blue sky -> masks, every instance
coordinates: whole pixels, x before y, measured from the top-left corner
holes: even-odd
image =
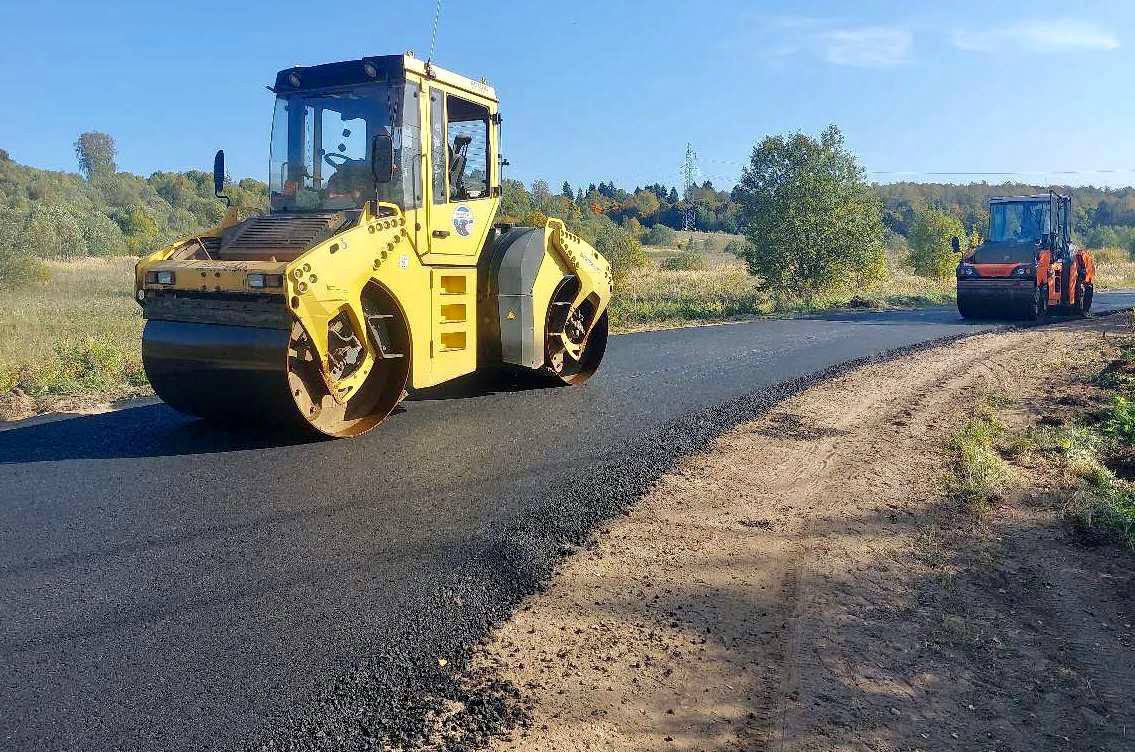
[[[675,184],[687,140],[696,147],[702,177],[731,186],[755,142],[765,134],[795,130],[816,132],[834,121],[876,180],[932,179],[968,182],[969,176],[931,176],[930,172],[1019,172],[1030,182],[1135,184],[1135,2],[952,2],[921,10],[908,2],[635,2],[603,1],[482,3],[448,0],[443,5],[435,62],[447,68],[494,83],[501,97],[510,177],[577,184],[608,179],[627,187],[656,181]],[[7,2],[0,12],[0,85],[7,94],[0,123],[0,146],[21,162],[52,169],[75,169],[71,144],[81,130],[106,130],[118,140],[120,169],[146,174],[159,169],[210,169],[214,149],[225,147],[232,175],[265,177],[272,95],[264,89],[279,68],[412,50],[425,57],[429,46],[434,0],[359,3],[263,2]]]

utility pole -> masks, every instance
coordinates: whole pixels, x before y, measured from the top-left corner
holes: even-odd
[[[693,191],[696,187],[696,178],[698,170],[696,161],[697,156],[691,144],[688,142],[681,170],[681,175],[683,183],[683,199],[687,203],[683,218],[683,230],[689,231],[694,229],[696,215],[694,211],[691,199]]]

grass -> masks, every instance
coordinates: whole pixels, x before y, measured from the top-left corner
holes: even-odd
[[[680,233],[679,241],[710,239],[716,249],[704,253],[707,268],[699,270],[668,269],[669,262],[683,254],[680,248],[647,246],[648,265],[642,269],[632,270],[617,289],[611,307],[611,324],[615,331],[628,331],[787,313],[804,313],[847,306],[872,308],[909,307],[952,303],[955,298],[954,280],[932,280],[915,275],[894,261],[887,280],[871,287],[847,290],[808,304],[801,302],[778,302],[761,288],[759,280],[749,275],[745,263],[722,249],[733,236],[722,233]]]
[[[1126,250],[1118,248],[1091,249],[1096,265],[1096,277],[1095,286],[1097,290],[1135,287],[1135,262]]]
[[[982,513],[1015,486],[1019,477],[1017,469],[1004,456],[1019,460],[1030,455],[1042,457],[1044,462],[1063,474],[1063,488],[1059,494],[1065,518],[1076,528],[1096,534],[1112,535],[1135,550],[1135,490],[1130,482],[1121,479],[1107,466],[1106,457],[1116,442],[1102,430],[1082,425],[1054,427],[1046,426],[1032,427],[1020,432],[1010,432],[991,414],[971,418],[958,432],[952,442],[957,460],[954,476],[949,480],[951,495],[967,508]]]
[[[140,345],[142,322],[139,308],[132,298],[132,257],[64,262],[49,261],[50,278],[46,282],[4,293],[0,298],[0,419],[9,419],[50,409],[62,399],[114,399],[136,393],[147,383],[141,368]]]
[[[950,483],[951,496],[970,509],[981,510],[988,508],[993,501],[1002,497],[1014,481],[1015,473],[999,452],[998,444],[1005,434],[1005,428],[996,418],[992,404],[987,400],[981,413],[963,425],[953,438],[951,443],[957,454],[956,472]]]
[[[1064,497],[1064,515],[1075,527],[1085,531],[1111,533],[1121,540],[1129,547],[1135,550],[1135,490],[1130,482],[1120,479],[1108,466],[1106,457],[1121,444],[1105,424],[1098,428],[1079,426],[1039,429],[1032,432],[1037,448],[1064,470],[1070,486],[1069,492]]]
[[[748,275],[740,262],[714,264],[712,260],[708,269],[695,271],[661,269],[655,265],[632,272],[616,292],[610,310],[611,324],[617,332],[685,323],[727,320],[733,318],[771,313],[774,307],[766,294],[760,292],[756,281]]]
[[[998,411],[1009,406],[996,400],[985,400],[975,416],[960,429],[951,443],[956,459],[955,474],[948,480],[953,496],[975,511],[986,511],[995,500],[1027,480],[1052,486],[1049,493],[1073,527],[1093,538],[1113,538],[1135,551],[1135,484],[1129,480],[1135,467],[1135,402],[1131,397],[1132,376],[1135,372],[1135,349],[1130,342],[1119,342],[1117,357],[1089,382],[1098,398],[1105,400],[1103,408],[1080,408],[1073,421],[1055,425],[1039,424],[1011,430],[998,418]],[[1117,470],[1125,471],[1122,478]]]

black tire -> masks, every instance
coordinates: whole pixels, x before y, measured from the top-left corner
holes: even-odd
[[[1037,287],[1031,302],[1026,304],[1025,315],[1025,319],[1029,321],[1036,322],[1042,321],[1047,316],[1048,310],[1048,300],[1047,291],[1042,287]]]
[[[963,319],[970,319],[975,318],[975,313],[968,301],[965,301],[960,295],[957,300],[957,308],[960,315]]]
[[[957,308],[960,315],[963,319],[969,320],[982,318],[983,314],[983,310],[977,301],[964,294],[959,291],[957,297]]]
[[[1089,315],[1092,306],[1094,295],[1094,285],[1090,283],[1084,283],[1082,280],[1077,283],[1077,298],[1076,311],[1081,317],[1085,317]]]

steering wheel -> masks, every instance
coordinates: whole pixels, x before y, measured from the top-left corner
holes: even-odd
[[[324,161],[334,168],[338,169],[344,164],[353,160],[347,155],[336,152],[324,152],[323,157]],[[343,160],[337,162],[332,160],[332,157],[337,157]]]

